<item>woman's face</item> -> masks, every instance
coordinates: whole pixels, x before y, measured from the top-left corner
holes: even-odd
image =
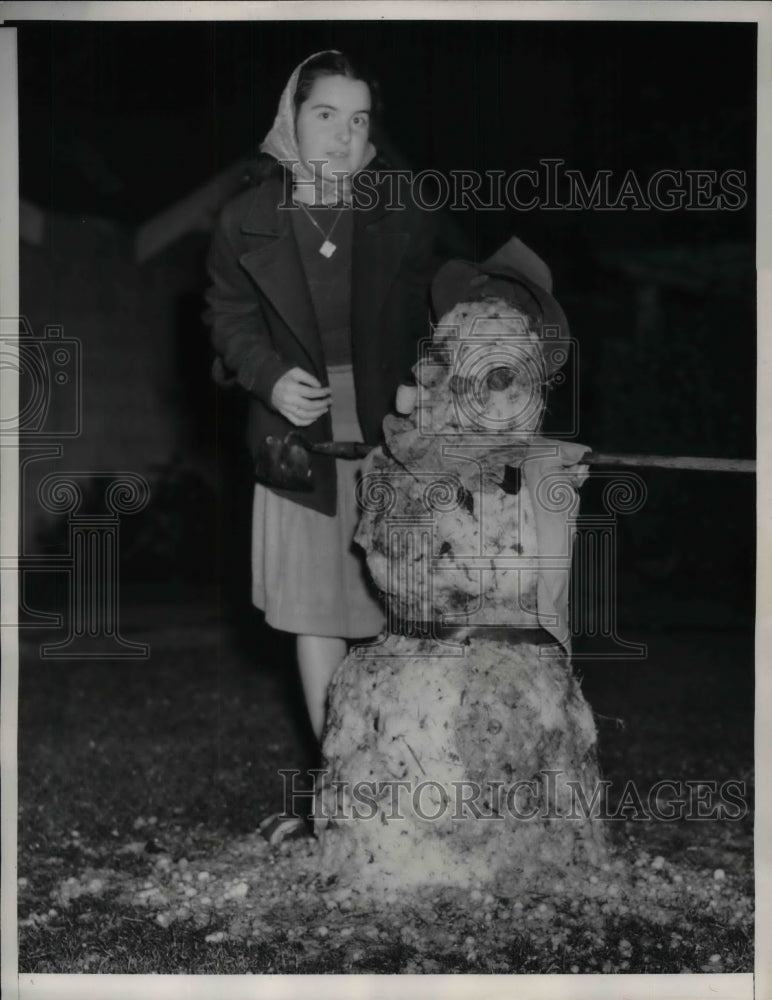
[[[342,174],[352,174],[362,165],[368,141],[371,103],[369,88],[365,82],[335,75],[318,77],[308,97],[297,112],[296,130],[300,155],[306,166],[313,171],[314,167],[311,161],[322,161],[323,176],[331,181]]]

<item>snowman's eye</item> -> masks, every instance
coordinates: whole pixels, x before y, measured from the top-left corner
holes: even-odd
[[[488,388],[495,391],[499,391],[508,388],[514,381],[517,373],[515,369],[507,367],[499,367],[490,371],[486,378],[486,384]]]

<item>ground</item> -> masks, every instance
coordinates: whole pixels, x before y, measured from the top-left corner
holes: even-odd
[[[282,804],[280,769],[314,765],[287,640],[263,628],[255,615],[247,628],[222,621],[207,601],[136,605],[123,615],[126,635],[152,644],[148,661],[41,661],[36,636],[28,632],[22,651],[19,714],[19,862],[20,971],[41,973],[448,972],[747,972],[753,969],[752,897],[753,633],[748,626],[638,628],[624,637],[649,645],[646,661],[575,661],[587,699],[597,716],[602,773],[611,783],[609,801],[618,803],[629,780],[643,797],[658,780],[671,779],[697,803],[698,787],[684,782],[736,782],[746,792],[732,819],[655,820],[636,816],[635,804],[608,825],[613,850],[609,865],[579,889],[568,880],[514,897],[501,897],[484,886],[465,892],[445,889],[407,898],[379,899],[317,883],[313,839],[270,849],[254,832],[259,819]]]

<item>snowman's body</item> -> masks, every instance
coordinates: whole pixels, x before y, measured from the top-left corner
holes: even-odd
[[[505,493],[498,485],[485,483],[476,464],[465,459],[445,458],[443,472],[414,471],[412,477],[395,468],[394,461],[377,452],[370,459],[359,490],[363,512],[356,538],[361,543],[368,538],[368,569],[389,605],[393,621],[434,622],[457,625],[497,625],[537,627],[537,545],[535,514],[529,488],[522,482],[516,495]],[[388,510],[383,509],[383,496],[387,496]]]
[[[358,495],[363,512],[355,540],[365,549],[371,574],[390,608],[392,630],[371,647],[354,649],[333,678],[323,751],[328,770],[319,794],[317,826],[325,871],[350,880],[407,884],[514,880],[553,867],[597,862],[604,849],[598,822],[556,819],[555,812],[526,821],[505,806],[498,817],[457,816],[449,805],[460,784],[481,789],[474,806],[490,810],[494,803],[483,789],[544,781],[541,772],[556,771],[557,781],[532,793],[531,806],[568,808],[572,780],[590,801],[598,778],[593,717],[571,672],[568,651],[539,629],[539,542],[534,491],[522,471],[545,408],[539,337],[528,316],[496,298],[461,304],[444,317],[428,350],[413,370],[419,387],[413,412],[384,421],[386,446],[373,451],[366,462]],[[356,787],[372,788],[372,806],[358,809]],[[399,817],[394,816],[395,783],[406,783]],[[446,626],[461,627],[449,641]]]

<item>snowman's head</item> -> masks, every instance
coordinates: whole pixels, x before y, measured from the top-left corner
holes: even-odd
[[[485,293],[457,304],[445,314],[435,328],[433,339],[414,369],[418,387],[417,424],[424,433],[446,435],[528,435],[538,431],[544,414],[547,373],[541,342],[538,310],[529,310],[526,303],[521,304],[492,293],[487,287]]]

